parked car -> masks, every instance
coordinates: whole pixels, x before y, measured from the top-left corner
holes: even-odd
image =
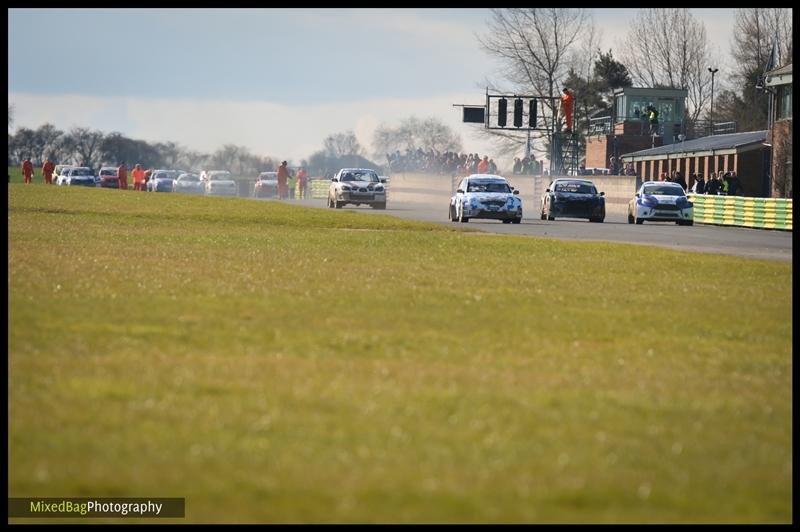
[[[193,194],[205,194],[205,187],[198,175],[189,173],[183,173],[174,181],[174,192]]]
[[[380,178],[375,170],[363,168],[343,168],[338,171],[331,180],[328,195],[328,207],[338,209],[348,204],[353,204],[357,206],[363,204],[369,205],[375,209],[386,209],[386,196],[385,181]]]
[[[71,186],[86,186],[95,187],[96,185],[94,172],[91,168],[85,167],[71,167],[66,171],[66,175],[64,178],[64,184]]]
[[[263,172],[259,174],[254,187],[253,197],[277,197],[278,191],[277,172]]]
[[[152,192],[173,192],[174,182],[179,176],[178,172],[173,170],[154,170],[146,184],[147,191]]]
[[[232,178],[230,172],[226,171],[203,171],[200,177],[204,184],[206,195],[223,195],[236,196],[238,193],[238,185]]]
[[[54,177],[53,177],[55,184],[60,186],[66,184],[66,179],[68,170],[73,167],[68,165],[56,165],[54,172]]]
[[[512,188],[504,177],[491,174],[473,174],[462,179],[457,188],[455,195],[450,198],[448,218],[453,222],[458,221],[464,223],[473,218],[500,220],[504,223],[520,224],[523,216],[522,205],[522,200],[518,197],[519,191]]]
[[[69,168],[73,166],[72,165],[64,164],[59,164],[54,166],[53,177],[55,181],[56,177],[60,175],[65,168]]]
[[[118,172],[116,167],[101,167],[98,176],[99,181],[98,186],[105,188],[119,188],[119,183]]]
[[[693,225],[693,204],[687,197],[681,185],[677,183],[658,181],[646,181],[641,185],[634,198],[628,203],[628,224],[641,224],[645,221],[673,221],[679,225]]]
[[[551,181],[541,199],[541,220],[553,220],[557,217],[580,218],[585,218],[592,222],[603,223],[605,216],[605,203],[604,192],[598,192],[592,180],[580,179],[561,178]]]

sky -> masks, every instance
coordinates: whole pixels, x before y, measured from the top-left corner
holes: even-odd
[[[243,145],[258,154],[298,163],[322,147],[325,136],[353,129],[368,155],[372,155],[372,134],[379,125],[397,126],[406,117],[437,117],[461,136],[463,150],[492,156],[493,146],[474,126],[461,123],[461,111],[452,104],[484,104],[486,79],[501,81],[500,64],[480,47],[477,36],[486,34],[489,9],[67,9],[8,9],[8,100],[15,108],[10,133],[20,127],[36,128],[48,122],[63,130],[80,125],[154,142],[174,141],[189,149],[211,152],[225,144]],[[692,9],[693,14],[705,23],[709,39],[720,53],[720,70],[730,63],[729,44],[734,17],[732,9]],[[636,9],[592,9],[602,36],[602,49],[617,50]],[[37,38],[39,28],[48,28],[46,39]]]

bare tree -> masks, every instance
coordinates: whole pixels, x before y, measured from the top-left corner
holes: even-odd
[[[516,92],[549,97],[541,102],[546,106],[540,120],[548,127],[552,128],[557,109],[561,86],[576,58],[575,49],[593,23],[588,10],[583,8],[492,8],[492,18],[488,24],[488,32],[478,39],[487,52],[500,59],[504,66],[506,81],[511,83]],[[526,139],[518,134],[500,130],[483,130],[493,137],[500,152],[507,153],[518,150],[520,146],[524,146]],[[594,32],[590,31],[591,40],[595,39]]]
[[[639,10],[624,41],[622,60],[628,68],[634,83],[647,86],[684,89],[688,91],[688,109],[691,120],[696,120],[710,99],[711,76],[706,71],[716,60],[709,45],[704,24],[693,17],[688,8],[647,8]]]
[[[221,169],[230,170],[241,152],[242,148],[232,144],[226,144],[213,153],[209,161],[210,165],[214,169]]]
[[[8,125],[9,129],[12,126],[13,122],[13,112],[14,108],[12,104],[8,104]]]
[[[103,132],[83,127],[76,127],[71,130],[69,134],[74,144],[74,154],[79,165],[84,166],[93,167],[97,165],[102,154],[102,145],[104,137]]]
[[[421,119],[414,117],[409,117],[402,120],[396,128],[383,124],[377,128],[373,136],[372,144],[376,157],[380,158],[397,150],[412,150],[420,148],[426,151],[433,150],[438,152],[457,151],[461,149],[461,137],[439,119],[432,117]]]
[[[766,64],[774,41],[776,45],[776,62],[775,67],[781,66],[791,61],[792,53],[792,8],[743,8],[736,10],[733,38],[732,54],[735,59],[738,68],[734,77],[739,81],[747,80],[753,71],[761,74]]]
[[[348,132],[332,134],[326,137],[323,143],[325,149],[329,156],[334,157],[339,157],[351,155],[360,155],[362,151],[361,147],[353,130]]]

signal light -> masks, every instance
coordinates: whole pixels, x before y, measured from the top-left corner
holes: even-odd
[[[514,117],[513,122],[515,127],[519,128],[522,127],[523,121],[523,103],[522,99],[518,98],[514,102]]]
[[[498,102],[498,126],[505,127],[507,122],[507,98],[501,98]]]
[[[537,123],[537,99],[531,99],[529,105],[529,127],[535,128]]]

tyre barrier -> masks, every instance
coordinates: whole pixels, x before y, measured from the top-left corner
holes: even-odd
[[[694,203],[693,218],[695,223],[738,226],[754,228],[775,229],[792,231],[792,199],[761,198],[734,196],[721,196],[688,194],[688,198]]]

